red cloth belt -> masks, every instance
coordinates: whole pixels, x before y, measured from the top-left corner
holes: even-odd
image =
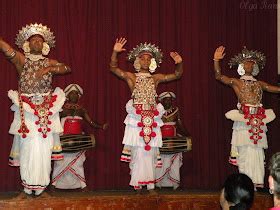
[[[173,125],[163,125],[161,128],[162,136],[163,138],[168,137],[175,137],[176,135],[176,127]]]
[[[82,133],[81,124],[81,119],[66,119],[64,125],[64,134],[80,134]]]

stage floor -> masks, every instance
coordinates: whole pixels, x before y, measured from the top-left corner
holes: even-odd
[[[220,209],[219,202],[219,192],[193,191],[178,191],[168,190],[156,190],[156,194],[152,195],[145,191],[141,194],[137,194],[133,191],[104,191],[82,192],[71,191],[67,192],[63,191],[53,192],[49,192],[49,197],[28,197],[24,199],[16,199],[17,193],[13,192],[5,193],[0,193],[0,209],[40,209],[51,210],[76,209],[83,210],[81,209],[90,210],[101,210],[105,209],[116,210],[126,209],[133,210],[139,209],[144,210],[155,210],[157,209],[164,210],[168,209],[173,210],[178,210],[182,209],[187,210],[215,210]],[[273,206],[272,196],[265,193],[258,193],[257,191],[253,208],[253,210],[264,210]]]

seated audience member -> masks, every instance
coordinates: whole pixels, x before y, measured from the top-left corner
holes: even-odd
[[[233,174],[228,177],[225,182],[220,197],[220,204],[223,210],[249,210],[252,205],[254,198],[254,185],[252,181],[247,175],[240,173],[238,174]]]
[[[268,179],[269,183],[269,192],[274,195],[273,196],[274,203],[274,207],[269,210],[275,210],[280,209],[280,152],[276,152],[272,157],[270,161],[270,166],[269,171],[270,169],[270,174]]]

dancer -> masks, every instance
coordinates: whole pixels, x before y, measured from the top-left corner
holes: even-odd
[[[183,72],[183,65],[181,56],[176,52],[171,52],[170,55],[174,61],[176,66],[174,74],[154,74],[155,70],[162,60],[162,54],[158,47],[154,45],[145,43],[137,46],[128,54],[128,60],[134,63],[135,73],[123,70],[118,67],[118,61],[117,57],[118,53],[125,51],[123,47],[127,41],[124,37],[116,40],[111,58],[110,66],[110,70],[120,78],[126,81],[132,93],[132,99],[127,102],[126,106],[126,110],[128,114],[124,122],[126,125],[123,141],[124,147],[121,159],[123,161],[130,162],[131,176],[130,185],[134,187],[134,189],[139,190],[146,185],[148,190],[153,190],[155,182],[155,168],[161,166],[160,154],[158,148],[162,146],[162,138],[160,128],[163,124],[161,117],[165,111],[162,105],[156,103],[157,94],[156,89],[159,83],[175,80],[180,78]]]
[[[51,163],[52,152],[54,152],[53,158],[58,159],[62,158],[60,153],[61,149],[58,134],[63,130],[60,123],[59,112],[64,103],[65,97],[63,90],[59,88],[53,90],[52,85],[52,75],[70,73],[70,68],[64,64],[54,60],[46,58],[51,48],[55,46],[55,37],[48,27],[41,24],[30,24],[22,28],[17,35],[16,40],[18,47],[23,49],[24,54],[14,49],[0,37],[0,49],[6,57],[15,67],[19,75],[19,87],[18,91],[9,90],[8,95],[14,104],[11,108],[14,113],[14,119],[8,132],[14,136],[14,140],[9,160],[9,164],[13,166],[20,166],[20,174],[25,193],[31,195],[33,190],[36,195],[40,195],[48,185],[50,181]]]

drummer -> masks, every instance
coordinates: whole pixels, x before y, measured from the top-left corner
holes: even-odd
[[[61,122],[64,129],[63,136],[70,135],[74,135],[78,137],[76,138],[81,138],[82,134],[81,121],[85,120],[91,127],[105,130],[108,126],[108,123],[100,124],[92,121],[89,115],[87,110],[78,103],[79,99],[83,94],[83,89],[77,84],[71,84],[66,87],[64,91],[66,96],[66,102],[63,107],[63,111],[61,113]],[[83,164],[86,158],[85,154],[85,150],[71,153],[64,153],[64,160],[56,161],[54,162],[54,166],[52,178],[52,184],[55,188],[62,189],[76,189],[80,188],[82,189],[86,189],[86,182],[84,174],[84,169]]]
[[[158,99],[162,104],[164,106],[165,112],[162,118],[164,124],[161,128],[162,135],[163,139],[163,146],[166,147],[164,140],[172,139],[176,138],[177,139],[182,139],[187,146],[187,151],[190,151],[192,148],[191,137],[190,135],[183,125],[181,121],[178,107],[173,106],[173,101],[176,97],[173,92],[164,92],[160,94]],[[163,165],[162,168],[157,168],[156,171],[156,186],[160,188],[163,187],[172,187],[175,191],[179,187],[180,183],[180,168],[183,164],[182,159],[182,151],[176,151],[176,148],[174,148],[174,151],[169,153],[170,154],[165,154],[165,152],[161,151],[162,161]],[[166,145],[170,144],[170,148],[172,148],[172,143],[169,143]]]

